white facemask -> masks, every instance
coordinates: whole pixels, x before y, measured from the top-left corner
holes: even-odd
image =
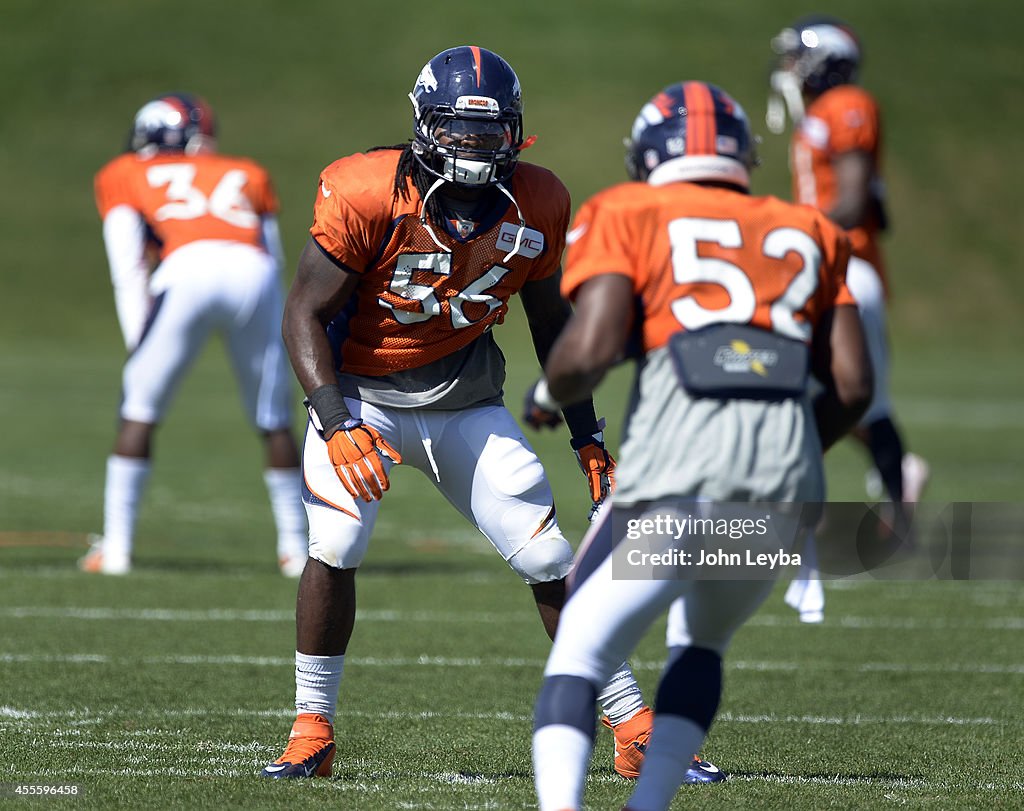
[[[459,158],[446,157],[442,173],[447,180],[462,185],[486,185],[494,181],[496,168],[490,161],[482,161]]]
[[[794,125],[801,121],[805,112],[800,84],[795,74],[790,71],[779,70],[772,73],[770,81],[771,91],[769,95],[766,116],[766,125],[773,134],[781,134],[785,129],[785,118],[787,110]]]

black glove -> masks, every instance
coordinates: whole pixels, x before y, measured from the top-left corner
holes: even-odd
[[[535,398],[536,384],[530,386],[524,399],[524,406],[523,421],[536,430],[544,428],[555,429],[564,422],[560,411],[552,411],[542,407],[537,403]]]

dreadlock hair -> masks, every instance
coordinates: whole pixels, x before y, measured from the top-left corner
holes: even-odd
[[[368,152],[387,150],[400,150],[401,152],[396,169],[393,186],[393,199],[410,200],[408,183],[410,179],[423,199],[435,180],[422,166],[413,154],[412,145],[412,140],[401,144],[372,147]],[[435,223],[442,223],[445,218],[438,195],[434,194],[427,200],[426,215]]]

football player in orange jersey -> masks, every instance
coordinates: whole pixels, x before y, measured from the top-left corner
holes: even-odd
[[[551,171],[519,160],[524,145],[521,87],[517,75],[504,59],[482,47],[460,46],[436,54],[420,71],[410,95],[414,109],[412,142],[348,156],[329,165],[319,176],[311,234],[286,303],[283,332],[295,372],[307,396],[311,417],[303,453],[304,495],[310,530],[310,558],[299,584],[297,608],[296,717],[285,753],[261,772],[267,778],[288,778],[330,775],[335,751],[333,722],[345,656],[355,617],[355,576],[365,554],[392,465],[416,466],[531,588],[546,631],[553,636],[564,596],[564,582],[573,554],[557,523],[552,493],[540,462],[503,402],[504,360],[491,331],[504,320],[512,294],[520,294],[538,358],[543,361],[571,311],[559,294],[560,264],[570,212],[569,192]],[[594,503],[601,502],[610,490],[614,464],[606,451],[591,401],[566,408],[564,415]],[[634,729],[633,738],[647,733],[643,702],[629,667],[622,664],[600,698],[617,730]]]
[[[536,705],[533,746],[536,787],[541,811],[579,810],[594,736],[593,695],[659,616],[668,609],[668,661],[657,692],[653,730],[629,808],[638,811],[668,809],[693,752],[698,751],[717,712],[722,683],[722,658],[734,633],[770,593],[779,570],[717,573],[713,564],[699,568],[704,547],[742,553],[756,536],[706,536],[691,528],[659,535],[654,528],[662,518],[682,522],[696,514],[761,519],[770,509],[776,553],[789,553],[802,531],[801,504],[824,501],[823,451],[855,423],[871,397],[871,374],[858,313],[844,280],[850,241],[838,227],[813,208],[748,194],[750,170],[756,161],[747,119],[740,105],[719,88],[693,80],[667,87],[641,108],[628,143],[627,167],[633,180],[598,193],[580,208],[572,227],[561,291],[576,304],[575,313],[550,353],[533,399],[546,411],[584,400],[632,345],[639,349],[637,376],[618,464],[616,489],[584,539]],[[813,401],[808,387],[808,365],[826,385]]]
[[[876,470],[868,479],[879,478],[893,504],[914,504],[920,497],[930,473],[926,461],[907,451],[893,419],[889,390],[889,355],[885,313],[888,284],[879,238],[887,226],[882,177],[882,132],[879,105],[869,92],[856,84],[862,56],[861,42],[849,26],[831,17],[807,17],[780,32],[771,42],[779,60],[771,77],[767,124],[776,134],[784,131],[787,110],[793,123],[790,159],[795,201],[815,206],[848,231],[853,246],[847,283],[859,306],[876,378],[874,400],[853,433],[867,447]]]
[[[125,364],[119,429],[106,470],[103,532],[79,565],[85,571],[119,575],[129,571],[136,520],[151,466],[152,438],[185,372],[212,333],[223,334],[238,381],[247,416],[264,438],[267,465],[264,476],[278,533],[277,556],[282,573],[297,578],[307,558],[307,526],[301,503],[299,458],[291,426],[292,383],[280,334],[283,298],[279,271],[282,255],[276,217],[278,202],[267,172],[251,160],[216,153],[213,111],[201,98],[185,94],[168,94],[149,101],[136,113],[127,151],[108,163],[95,177],[95,192],[113,284],[116,308],[129,356]]]

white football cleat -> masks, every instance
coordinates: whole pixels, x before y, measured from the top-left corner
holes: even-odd
[[[906,453],[902,459],[902,467],[904,503],[914,504],[919,501],[930,478],[930,467],[923,458],[913,453]]]
[[[89,573],[97,573],[111,575],[125,575],[131,571],[131,561],[130,556],[124,553],[113,553],[104,549],[104,537],[90,534],[89,538],[91,545],[89,551],[78,562],[78,567],[81,571]]]

